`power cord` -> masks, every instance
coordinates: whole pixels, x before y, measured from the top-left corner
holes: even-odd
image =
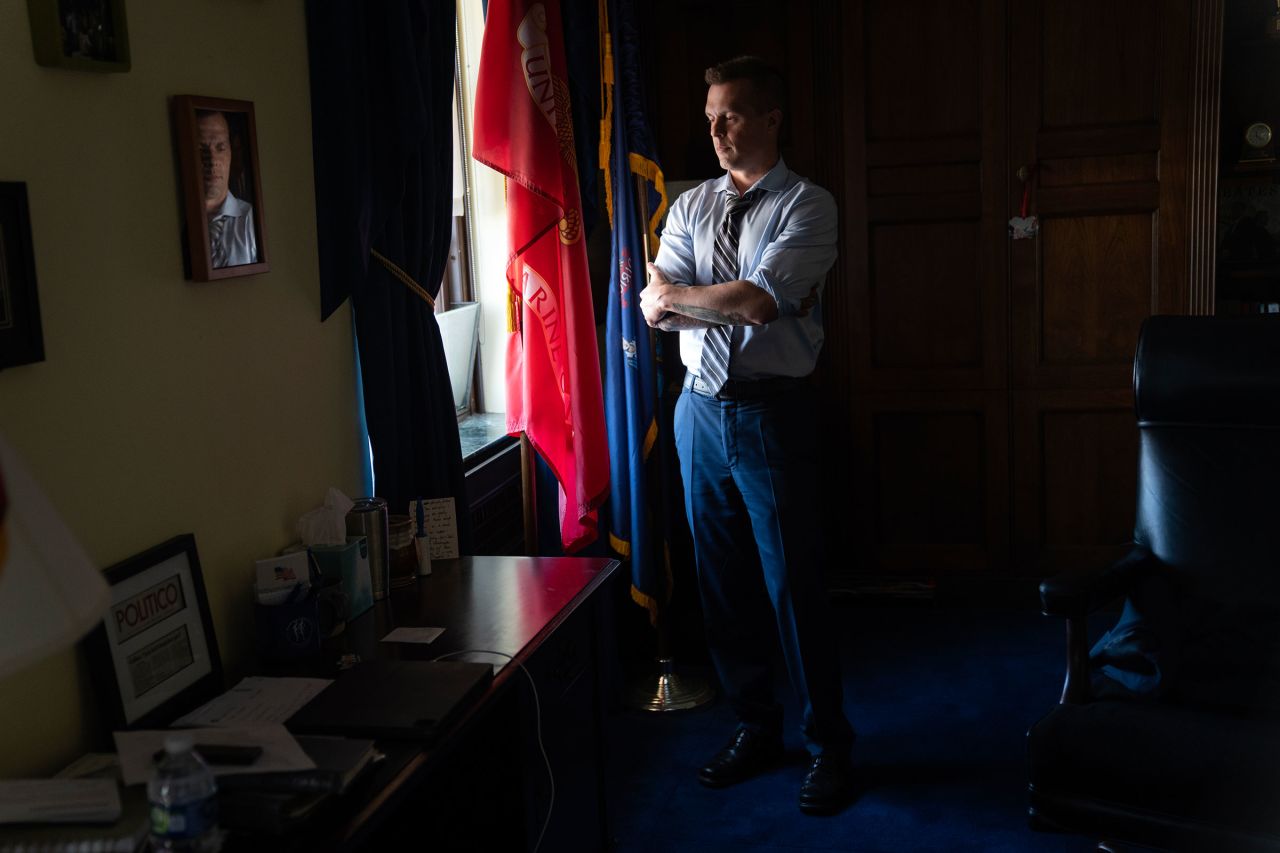
[[[549,784],[549,797],[546,816],[532,852],[537,853],[548,828],[555,801],[555,782],[553,770],[543,740],[542,731],[540,701],[535,681],[524,664],[515,660],[514,656],[503,652],[480,649],[466,649],[443,654],[433,660],[439,661],[465,654],[487,654],[499,656],[517,665],[527,678],[531,688],[535,707],[535,727],[538,745],[547,773]]]

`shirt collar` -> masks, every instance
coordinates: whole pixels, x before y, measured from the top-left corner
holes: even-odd
[[[780,155],[778,160],[774,167],[753,185],[748,188],[748,192],[755,190],[774,192],[779,192],[785,189],[790,172],[783,159]],[[725,192],[736,195],[737,191],[730,174],[726,171],[716,185],[715,192]]]
[[[232,217],[241,217],[248,213],[249,205],[236,197],[229,190],[223,203],[218,210],[211,218],[214,219],[227,216]]]

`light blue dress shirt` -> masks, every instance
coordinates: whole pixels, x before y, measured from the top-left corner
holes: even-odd
[[[813,371],[824,340],[821,300],[804,317],[796,316],[802,302],[817,284],[820,297],[825,279],[837,256],[837,210],[831,194],[788,169],[783,159],[751,188],[759,197],[743,215],[739,236],[739,276],[768,292],[778,304],[779,317],[768,325],[731,327],[730,378],[752,380],[779,376],[804,377]],[[736,192],[729,173],[709,181],[680,195],[670,207],[655,264],[672,283],[708,285],[713,280],[712,263],[716,233],[724,216],[727,197]],[[699,373],[704,329],[680,331],[680,350],[683,363],[692,373]]]
[[[209,219],[211,243],[210,250],[212,255],[217,256],[217,249],[212,243],[213,233],[212,228],[213,220],[226,219],[221,236],[221,241],[226,253],[225,263],[213,262],[214,268],[242,265],[256,263],[258,259],[253,209],[251,205],[228,192],[224,201],[217,212]]]

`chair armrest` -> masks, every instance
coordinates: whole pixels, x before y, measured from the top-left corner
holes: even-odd
[[[1138,580],[1156,567],[1159,561],[1146,547],[1135,544],[1124,557],[1099,571],[1064,572],[1043,581],[1040,587],[1043,614],[1066,617],[1067,668],[1060,703],[1073,704],[1087,702],[1090,694],[1090,666],[1086,616],[1127,592]]]
[[[1158,560],[1145,546],[1135,545],[1123,558],[1100,570],[1064,572],[1044,580],[1040,585],[1042,613],[1072,619],[1081,619],[1124,594],[1142,577],[1158,565]]]

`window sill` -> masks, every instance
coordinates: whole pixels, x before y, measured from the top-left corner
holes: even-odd
[[[516,439],[506,434],[506,413],[474,413],[464,417],[458,421],[459,434],[464,468],[470,469],[494,455]]]

